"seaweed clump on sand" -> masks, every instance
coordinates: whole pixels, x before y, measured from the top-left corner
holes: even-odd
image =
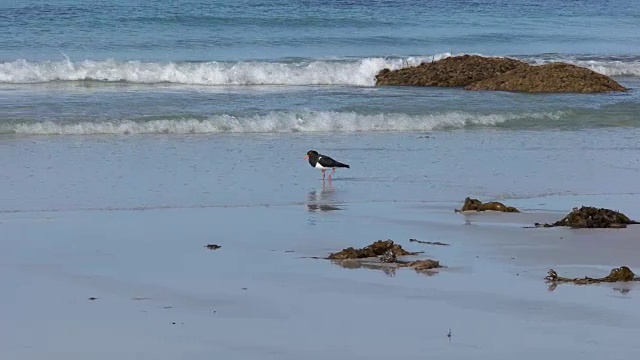
[[[397,268],[404,267],[409,267],[419,272],[442,267],[438,260],[429,259],[410,261],[401,260],[397,257],[420,254],[422,252],[410,252],[404,249],[399,244],[395,244],[392,240],[379,240],[361,249],[356,249],[352,247],[346,248],[338,252],[330,254],[327,259],[337,261],[341,265],[345,267],[359,267],[349,262],[355,261],[359,261],[358,265],[373,268],[386,265],[390,265]],[[376,261],[370,262],[364,260],[373,258],[377,258]]]
[[[580,285],[603,283],[623,282],[636,281],[640,281],[640,278],[635,275],[628,266],[620,266],[622,267],[615,268],[611,270],[609,275],[601,278],[592,278],[588,277],[580,278],[571,278],[561,277],[552,269],[548,270],[548,274],[544,279],[549,283],[555,284],[564,283],[572,283]]]
[[[422,244],[430,245],[449,246],[450,244],[437,241],[435,242],[429,241],[425,241],[414,239],[409,239],[409,242],[414,242]]]
[[[635,221],[630,219],[625,215],[619,212],[608,209],[582,206],[581,208],[574,208],[573,211],[563,218],[551,224],[542,224],[536,223],[536,227],[548,227],[567,226],[573,228],[626,228],[627,225],[632,224],[640,224],[640,222]]]
[[[416,252],[409,252],[403,249],[401,245],[395,243],[391,240],[379,240],[361,249],[356,249],[352,247],[346,248],[336,253],[330,254],[327,259],[335,260],[354,259],[358,259],[382,256],[389,251],[390,251],[396,256],[416,255],[420,253]]]
[[[482,203],[480,200],[467,197],[464,202],[464,204],[461,209],[456,209],[455,212],[474,211],[489,211],[510,212],[514,212],[519,213],[520,211],[514,207],[507,206],[499,202],[492,202]]]

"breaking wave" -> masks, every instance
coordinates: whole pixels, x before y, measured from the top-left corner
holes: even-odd
[[[63,123],[50,121],[38,122],[25,122],[0,125],[0,132],[30,135],[78,135],[111,134],[121,135],[128,134],[196,134],[219,133],[268,133],[321,132],[363,132],[386,131],[427,131],[478,126],[495,126],[509,121],[552,120],[560,118],[563,113],[503,114],[491,114],[483,115],[460,112],[452,112],[424,115],[390,114],[378,114],[368,115],[349,112],[311,112],[303,113],[284,112],[244,117],[236,117],[229,115],[217,115],[203,120],[193,119],[176,119],[141,121],[128,120],[116,121]]]
[[[396,69],[453,56],[450,52],[435,55],[398,58],[374,57],[355,59],[325,60],[296,60],[281,62],[244,61],[238,62],[152,62],[104,60],[100,61],[88,60],[73,62],[69,60],[32,62],[25,60],[19,60],[0,63],[0,83],[25,84],[58,81],[88,81],[150,84],[167,83],[197,85],[332,85],[374,86],[375,76],[383,68]],[[640,58],[584,59],[560,56],[556,58],[534,57],[524,60],[534,63],[544,63],[554,61],[564,61],[589,68],[597,72],[610,76],[640,76]]]
[[[558,55],[554,56],[541,56],[521,59],[533,64],[543,64],[560,61],[579,66],[584,67],[607,76],[640,76],[640,57],[636,56],[618,57],[613,57],[563,56]]]
[[[407,58],[366,58],[354,60],[298,61],[284,62],[170,62],[165,63],[134,61],[119,61],[113,60],[97,61],[87,60],[78,62],[58,61],[31,62],[24,60],[0,63],[0,83],[13,83],[17,84],[38,83],[57,81],[84,81],[123,82],[149,84],[166,83],[197,85],[340,85],[373,86],[375,82],[375,75],[383,68],[397,69],[406,66],[419,64],[440,57],[411,57]]]

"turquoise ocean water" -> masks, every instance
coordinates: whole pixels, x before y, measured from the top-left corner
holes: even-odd
[[[125,134],[146,133],[245,133],[423,131],[457,128],[566,129],[640,125],[640,2],[628,0],[561,0],[527,1],[517,0],[341,1],[147,1],[143,2],[52,0],[48,1],[1,1],[0,11],[0,136]],[[406,88],[374,88],[374,75],[384,67],[394,68],[460,54],[511,56],[533,63],[564,61],[582,65],[612,77],[633,90],[623,94],[601,95],[532,95],[481,92],[473,93],[458,89]]]
[[[0,1],[0,115],[1,211],[11,211],[263,204],[300,204],[326,189],[316,187],[320,174],[301,159],[312,148],[353,165],[337,174],[335,198],[336,202],[436,200],[456,202],[468,195],[490,198],[513,197],[522,198],[560,194],[629,193],[637,190],[640,123],[640,2],[628,0],[536,1],[509,0],[361,1],[95,1],[53,0],[45,1]],[[374,87],[374,75],[384,67],[395,68],[459,54],[511,56],[536,64],[560,60],[578,64],[611,76],[631,90],[624,93],[588,95],[473,92],[453,88]]]

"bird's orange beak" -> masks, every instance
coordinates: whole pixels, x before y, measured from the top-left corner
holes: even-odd
[[[308,159],[309,155],[304,155],[306,156],[302,159],[304,160]]]

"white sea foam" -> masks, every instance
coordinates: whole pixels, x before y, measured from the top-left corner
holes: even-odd
[[[38,83],[54,81],[84,81],[88,80],[109,82],[154,83],[169,83],[203,85],[343,85],[370,86],[374,85],[376,73],[385,68],[395,69],[447,56],[443,54],[435,57],[383,58],[366,58],[355,60],[340,60],[285,62],[198,62],[166,63],[131,61],[117,61],[113,60],[97,61],[86,60],[78,62],[64,61],[55,61],[33,62],[22,60],[0,63],[0,83]]]
[[[640,60],[637,60],[633,62],[609,61],[578,61],[572,62],[576,65],[585,67],[590,69],[596,72],[609,76],[640,76]]]
[[[33,62],[24,60],[0,63],[0,83],[41,83],[55,81],[88,81],[123,82],[149,84],[166,83],[200,85],[334,85],[373,86],[375,82],[375,75],[384,68],[395,69],[441,59],[452,56],[449,52],[435,55],[399,58],[372,57],[368,58],[343,60],[314,60],[290,62],[153,62],[108,60],[100,61],[87,60],[75,62],[69,60]],[[608,76],[640,76],[640,59],[616,60],[579,60],[559,57],[554,59],[536,57],[524,60],[539,64],[555,61],[563,61],[586,67]]]
[[[610,59],[584,60],[569,58],[562,58],[561,57],[554,59],[531,59],[530,62],[540,65],[555,62],[563,62],[587,68],[601,74],[608,76],[640,76],[640,59],[618,60]]]
[[[22,60],[0,63],[0,83],[39,83],[55,81],[86,81],[125,82],[151,84],[158,83],[168,83],[202,85],[340,85],[371,86],[375,85],[375,75],[384,68],[395,69],[441,59],[452,55],[448,53],[430,56],[397,58],[375,57],[345,60],[322,60],[290,62],[169,62],[165,63],[133,61],[118,61],[114,60],[96,61],[88,60],[73,62],[69,60],[33,62]]]
[[[449,128],[461,128],[469,126],[493,126],[512,120],[525,120],[556,119],[560,117],[561,113],[513,114],[495,114],[483,115],[459,112],[451,112],[427,115],[383,114],[366,115],[349,112],[313,112],[301,113],[285,112],[242,118],[226,115],[213,116],[204,120],[188,119],[170,120],[98,122],[58,123],[49,121],[11,124],[3,126],[2,132],[33,135],[80,135],[103,134],[136,134],[243,133],[280,133],[303,132],[362,132],[385,131],[428,131]]]

